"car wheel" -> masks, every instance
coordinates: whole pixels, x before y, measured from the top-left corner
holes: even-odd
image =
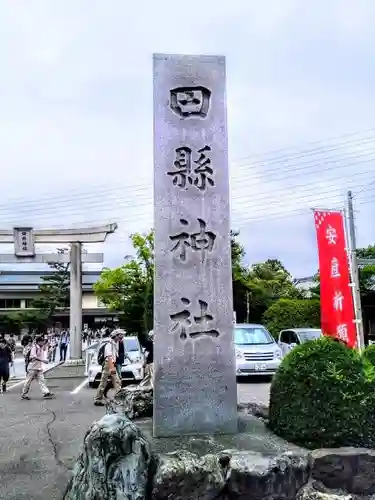
[[[89,381],[89,386],[90,388],[94,388],[98,386],[97,385],[96,383],[91,381],[90,383]]]

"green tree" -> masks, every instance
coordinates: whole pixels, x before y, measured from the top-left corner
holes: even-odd
[[[99,279],[94,286],[95,295],[112,311],[121,312],[120,321],[121,325],[127,332],[137,334],[141,342],[148,331],[152,329],[153,321],[153,293],[154,271],[154,234],[151,230],[148,234],[142,235],[138,233],[131,235],[131,240],[135,250],[136,256],[118,268],[112,269],[104,269]]]
[[[359,280],[361,296],[364,298],[369,294],[373,292],[375,284],[375,265],[369,264],[370,265],[361,266],[359,269]],[[357,249],[357,257],[361,259],[375,259],[375,245],[369,245],[368,247],[362,248]],[[317,272],[314,278],[313,284],[310,288],[310,292],[312,297],[316,298],[320,298],[320,281],[319,272]]]
[[[280,298],[302,298],[302,294],[296,287],[293,282],[292,278],[290,274],[278,259],[268,259],[267,261],[251,266],[247,274],[245,285],[249,293],[250,303],[250,317],[252,322],[261,322],[264,313],[270,305]]]
[[[152,329],[153,321],[154,252],[154,234],[151,230],[146,236],[138,233],[132,235],[131,240],[136,253],[135,257],[116,269],[104,269],[94,288],[97,297],[112,311],[121,312],[120,323],[128,332],[138,334],[141,342],[145,333]],[[251,321],[261,321],[263,314],[271,302],[285,296],[292,297],[299,297],[298,292],[293,283],[290,275],[279,261],[275,259],[271,259],[262,264],[258,264],[249,269],[243,262],[245,254],[244,248],[238,241],[238,232],[231,231],[231,243],[233,294],[234,308],[237,314],[237,322],[244,322],[247,318],[247,303]]]
[[[247,285],[248,270],[244,264],[243,259],[245,255],[245,251],[243,246],[238,241],[239,232],[231,231],[230,235],[231,239],[232,278],[233,296],[233,305],[236,312],[237,320],[239,322],[245,322],[247,318],[247,304],[249,300],[249,289]]]
[[[320,304],[319,300],[313,299],[294,299],[280,298],[269,307],[263,316],[263,321],[271,333],[277,338],[279,333],[281,330],[295,327],[306,328],[320,328]]]
[[[39,286],[38,295],[31,303],[31,307],[38,310],[41,318],[45,318],[46,323],[49,322],[57,311],[64,311],[69,307],[70,283],[69,263],[49,262],[49,267],[54,271],[53,274],[47,275],[41,277],[42,281],[41,285]],[[65,249],[58,249],[58,254],[65,254]]]
[[[25,310],[15,311],[9,313],[4,316],[4,322],[6,326],[7,331],[14,333],[19,333],[21,329],[26,327],[33,331],[38,331],[44,327],[48,322],[48,318],[43,311],[35,310],[29,310]]]

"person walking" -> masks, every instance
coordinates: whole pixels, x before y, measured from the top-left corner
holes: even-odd
[[[25,372],[27,375],[28,370],[28,366],[30,361],[30,357],[29,356],[33,345],[33,341],[31,337],[29,340],[29,343],[26,345],[25,346],[23,350],[23,354],[25,362]]]
[[[14,334],[12,332],[9,336],[8,343],[9,346],[12,354],[12,361],[11,365],[12,369],[12,377],[16,377],[15,366],[16,345],[16,342],[14,338]]]
[[[103,352],[103,357],[104,359],[102,367],[102,373],[100,383],[93,403],[97,406],[105,406],[104,397],[108,390],[109,380],[110,379],[116,394],[121,390],[121,383],[115,366],[118,355],[118,343],[120,335],[116,329],[110,335],[110,340],[107,333],[103,343],[99,349],[98,357],[99,359],[101,349]]]
[[[140,386],[144,386],[151,385],[153,388],[153,372],[154,350],[154,342],[153,329],[149,333],[148,338],[143,342],[143,346],[146,350],[147,354],[146,355],[146,363],[145,376],[143,380],[140,384]]]
[[[22,338],[21,343],[21,345],[24,349],[28,344],[29,346],[30,340],[32,343],[33,339],[33,336],[28,333],[26,333]]]
[[[12,362],[12,354],[10,346],[7,343],[4,337],[0,337],[0,384],[1,384],[0,388],[0,392],[5,393],[6,391],[6,385],[9,379],[9,366]]]
[[[124,337],[126,333],[125,331],[121,329],[117,329],[116,332],[118,332],[118,354],[115,365],[116,366],[116,370],[120,380],[121,383],[122,379],[122,367],[124,363],[125,359],[128,359],[130,363],[134,363],[133,362],[125,348],[124,339]]]
[[[68,346],[69,340],[69,334],[66,330],[62,331],[60,338],[60,362],[64,361],[65,363],[66,359]]]
[[[58,338],[57,334],[53,333],[50,339],[49,344],[49,361],[50,363],[55,362],[56,358],[56,354],[58,343]]]
[[[54,394],[50,392],[45,382],[43,371],[43,365],[48,363],[46,353],[46,346],[44,338],[40,336],[36,338],[35,342],[32,346],[29,357],[30,357],[30,361],[27,376],[21,395],[21,399],[26,400],[30,399],[28,395],[33,380],[37,380],[44,398],[47,399],[54,397]]]

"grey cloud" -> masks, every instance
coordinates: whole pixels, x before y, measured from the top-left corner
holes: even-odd
[[[293,274],[310,273],[316,269],[315,239],[311,237],[310,207],[316,200],[341,206],[346,188],[360,189],[371,176],[371,162],[354,164],[352,168],[340,169],[340,162],[322,175],[319,161],[306,177],[301,170],[296,175],[280,160],[280,175],[271,174],[266,154],[262,165],[248,157],[243,168],[235,160],[257,153],[296,145],[302,149],[307,141],[317,140],[372,127],[375,108],[374,73],[370,65],[375,43],[372,33],[375,16],[375,4],[370,0],[354,3],[350,0],[318,1],[308,4],[295,0],[252,2],[237,0],[218,6],[217,2],[193,0],[183,7],[167,0],[155,3],[144,0],[131,4],[117,0],[104,3],[93,0],[58,3],[45,0],[37,0],[20,8],[16,2],[3,2],[0,7],[0,60],[2,71],[0,86],[0,160],[2,167],[0,217],[3,227],[11,227],[16,223],[31,223],[39,227],[79,225],[116,220],[120,225],[118,233],[105,246],[108,262],[120,262],[123,256],[131,251],[128,236],[133,231],[147,231],[152,225],[152,93],[151,56],[153,52],[223,53],[227,56],[229,139],[232,181],[232,224],[239,227],[251,261],[279,255],[289,262]],[[359,218],[361,241],[373,236],[367,231],[369,215],[365,204]],[[300,227],[292,246],[287,236]],[[361,153],[353,145],[345,155]],[[306,215],[294,218],[297,209],[306,210]],[[362,172],[362,177],[354,175],[355,170]],[[290,171],[283,176],[283,168]]]

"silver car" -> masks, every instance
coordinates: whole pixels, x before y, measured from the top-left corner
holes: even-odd
[[[282,351],[283,357],[292,349],[296,346],[307,341],[316,339],[322,336],[322,332],[321,329],[305,328],[292,328],[290,329],[282,330],[279,335],[279,345]]]
[[[257,375],[273,375],[277,370],[280,364],[282,356],[281,350],[272,336],[264,326],[257,324],[236,324],[234,332],[234,336],[236,352],[236,373],[238,377],[242,376]]]

